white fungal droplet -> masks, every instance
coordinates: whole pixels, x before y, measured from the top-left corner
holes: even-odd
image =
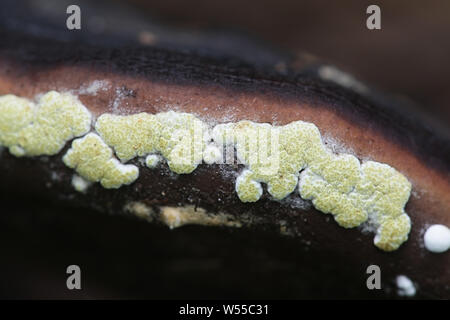
[[[402,296],[411,297],[415,295],[416,293],[416,289],[413,282],[406,276],[402,275],[398,275],[396,279],[396,282],[398,290],[397,291],[398,295]]]
[[[92,183],[88,181],[78,175],[73,175],[72,180],[72,185],[76,191],[83,193],[85,193],[91,184]]]
[[[426,249],[432,252],[439,253],[446,252],[450,247],[450,229],[444,225],[439,224],[435,224],[428,228],[424,236],[424,242]]]

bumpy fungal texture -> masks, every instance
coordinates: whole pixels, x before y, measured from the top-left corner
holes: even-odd
[[[192,172],[202,160],[202,154],[205,144],[203,135],[207,128],[206,124],[193,115],[186,113],[179,113],[171,111],[154,115],[144,113],[128,116],[122,116],[110,114],[103,114],[97,121],[95,128],[102,138],[109,146],[113,147],[117,155],[121,161],[125,162],[137,156],[142,156],[156,152],[161,153],[167,160],[168,165],[173,172],[180,174],[187,174]]]
[[[303,199],[311,199],[315,207],[320,211],[333,214],[335,219],[341,226],[349,228],[358,226],[369,218],[379,227],[374,241],[375,245],[387,251],[396,250],[400,244],[407,240],[407,236],[410,230],[410,220],[404,211],[404,207],[410,195],[411,185],[405,177],[389,166],[371,161],[366,162],[360,166],[359,161],[351,155],[335,156],[335,157],[321,166],[314,165],[303,172],[300,182],[300,193]]]
[[[352,155],[345,154],[335,155],[323,145],[319,130],[314,124],[298,121],[279,127],[245,121],[218,125],[213,130],[214,141],[227,145],[235,145],[239,160],[248,167],[236,180],[236,191],[242,202],[255,202],[262,196],[261,183],[266,183],[271,196],[279,200],[284,198],[295,190],[300,173],[299,191],[302,198],[311,200],[316,209],[325,213],[331,213],[339,225],[348,228],[356,227],[369,219],[378,227],[374,242],[376,246],[386,251],[396,250],[407,238],[412,223],[403,209],[410,196],[411,184],[405,177],[393,168],[385,164],[369,161],[361,165],[358,159]]]
[[[265,182],[268,186],[268,191],[276,200],[281,200],[294,191],[298,181],[299,171],[314,159],[319,161],[327,151],[322,143],[318,129],[312,124],[299,121],[280,127],[274,127],[268,124],[260,124],[247,121],[241,121],[237,123],[217,125],[213,131],[214,140],[221,142],[226,145],[234,145],[237,152],[238,159],[247,166],[249,171],[242,173],[241,187],[237,189],[238,195],[243,202],[253,202],[258,200],[263,192],[253,186],[255,182]]]
[[[161,159],[159,158],[161,157],[155,154],[149,154],[145,159],[145,163],[148,168],[155,168],[158,164]]]
[[[156,151],[158,140],[155,138],[159,135],[160,125],[155,116],[147,113],[140,113],[135,115],[125,116],[121,116],[110,114],[104,114],[99,117],[95,125],[96,130],[107,144],[113,147],[118,158],[123,162],[125,162],[137,156],[143,156]]]
[[[139,174],[137,166],[122,164],[136,157],[146,157],[146,165],[151,168],[156,166],[160,157],[165,159],[173,172],[180,174],[190,174],[202,160],[208,164],[228,162],[228,152],[223,153],[223,149],[235,149],[239,161],[246,167],[236,179],[236,192],[242,202],[257,202],[263,194],[263,184],[267,184],[267,191],[275,200],[282,200],[298,187],[302,199],[311,200],[316,210],[333,215],[338,224],[346,228],[356,227],[368,220],[378,228],[374,241],[375,245],[385,251],[395,250],[407,239],[411,226],[410,219],[403,209],[411,193],[411,184],[403,175],[390,166],[372,161],[361,163],[355,156],[348,154],[334,154],[324,145],[320,132],[314,124],[298,121],[282,126],[257,123],[245,120],[235,123],[218,124],[213,129],[192,114],[170,111],[153,115],[145,113],[124,116],[111,114],[102,114],[94,125],[98,134],[90,133],[82,138],[74,140],[63,160],[66,165],[75,169],[80,176],[89,182],[99,182],[106,188],[117,188],[135,181]],[[37,105],[29,100],[10,95],[0,97],[0,146],[8,147],[12,154],[18,156],[52,155],[58,153],[69,139],[86,134],[90,129],[91,115],[83,105],[71,94],[52,91],[41,97]],[[113,150],[121,162],[114,157]]]
[[[60,93],[51,91],[41,96],[37,104],[27,99],[17,97],[13,95],[0,96],[0,145],[8,147],[10,152],[16,156],[27,156],[54,155],[61,151],[66,142],[76,137],[84,135],[89,131],[91,123],[91,114],[81,103],[77,98],[69,93]]]
[[[106,145],[99,136],[93,133],[89,133],[84,137],[73,141],[72,146],[63,157],[64,163],[69,167],[75,169],[80,176],[89,181],[100,182],[102,186],[109,189],[114,188],[118,188],[123,185],[133,183],[137,178],[139,173],[137,167],[133,165],[125,165],[120,163],[117,159],[113,158],[113,154],[111,148]]]

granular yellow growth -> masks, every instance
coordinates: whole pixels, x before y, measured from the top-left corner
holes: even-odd
[[[411,226],[410,220],[404,209],[411,193],[411,184],[403,175],[388,165],[372,161],[361,163],[355,156],[347,154],[333,154],[323,143],[319,130],[314,124],[298,121],[282,126],[257,123],[245,120],[235,123],[220,124],[210,129],[207,124],[191,114],[170,111],[154,115],[143,113],[125,116],[106,114],[100,115],[94,127],[99,134],[89,133],[83,138],[74,140],[63,160],[66,165],[75,169],[80,176],[89,181],[99,182],[106,188],[117,188],[135,181],[139,174],[137,166],[122,164],[136,157],[147,157],[147,165],[154,168],[160,155],[165,159],[173,172],[180,174],[192,173],[202,161],[208,164],[216,163],[223,159],[223,147],[235,148],[238,159],[246,167],[236,180],[236,192],[242,202],[257,202],[263,194],[263,184],[267,184],[267,191],[275,200],[282,200],[296,189],[297,185],[301,197],[312,201],[315,208],[324,213],[332,214],[339,225],[348,228],[356,227],[367,221],[378,226],[374,244],[385,251],[395,250],[407,239]],[[85,134],[90,130],[91,115],[75,97],[51,91],[41,97],[37,105],[28,100],[9,95],[0,97],[0,146],[7,146],[13,155],[20,156],[52,155],[58,153],[68,140]],[[122,162],[114,158],[113,151]]]
[[[111,148],[107,146],[97,134],[89,133],[84,137],[73,141],[72,146],[64,156],[62,161],[69,167],[75,169],[80,176],[89,181],[96,182],[100,182],[102,186],[108,189],[115,188],[119,188],[120,186],[130,184],[136,180],[139,174],[138,168],[133,165],[124,165],[114,158]]]
[[[160,156],[159,156],[155,154],[149,154],[145,159],[145,163],[148,168],[155,168],[158,164],[160,160]]]
[[[250,169],[245,172],[245,179],[240,179],[236,189],[241,200],[245,202],[253,202],[258,200],[262,194],[259,189],[255,187],[255,183],[263,182],[267,184],[269,194],[277,200],[281,200],[294,191],[298,181],[298,173],[313,161],[322,161],[328,152],[322,143],[319,131],[315,125],[299,121],[294,122],[285,126],[277,127],[266,124],[261,124],[248,121],[241,121],[237,123],[219,124],[213,129],[213,136],[215,141],[227,145],[235,145],[238,159]],[[244,178],[244,173],[240,176]]]
[[[258,200],[263,193],[261,183],[266,183],[268,193],[274,198],[279,200],[284,198],[295,190],[300,173],[299,191],[302,198],[311,200],[315,208],[322,212],[332,214],[339,225],[348,228],[359,226],[370,218],[371,222],[379,226],[374,242],[376,246],[386,251],[396,250],[407,238],[411,225],[409,218],[403,209],[410,196],[411,184],[403,175],[388,165],[371,161],[361,164],[355,156],[346,154],[335,155],[323,145],[319,130],[314,124],[298,121],[279,127],[245,121],[235,123],[221,124],[216,126],[213,131],[214,140],[225,145],[234,145],[239,159],[247,167],[236,180],[236,191],[242,202],[253,202]]]
[[[253,179],[253,173],[249,170],[244,170],[241,174],[236,181],[236,191],[241,201],[246,202],[253,202],[257,201],[262,196],[263,190],[261,184]]]
[[[0,145],[8,147],[11,153],[16,156],[26,156],[55,155],[64,147],[65,143],[75,137],[81,136],[85,134],[89,131],[91,122],[91,114],[81,103],[77,98],[68,93],[59,93],[54,91],[50,91],[41,97],[37,104],[27,99],[17,97],[13,95],[0,96]]]
[[[156,151],[158,141],[154,138],[159,135],[160,129],[160,125],[155,116],[147,113],[140,113],[135,115],[125,116],[121,116],[110,114],[104,114],[99,117],[95,125],[95,129],[100,135],[106,144],[113,147],[118,158],[123,162],[125,162],[138,156],[143,156]]]
[[[100,116],[95,126],[96,130],[102,138],[109,146],[113,147],[119,159],[125,162],[137,156],[143,156],[154,152],[161,153],[166,160],[169,166],[172,171],[179,174],[187,174],[192,172],[202,160],[203,157],[202,152],[205,146],[203,135],[208,126],[193,115],[186,113],[179,113],[171,111],[154,115],[144,113],[128,116],[123,116],[108,114],[104,114]]]

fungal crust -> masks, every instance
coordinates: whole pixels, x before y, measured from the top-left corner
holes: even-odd
[[[411,184],[406,177],[389,165],[372,161],[362,162],[352,154],[334,154],[323,142],[319,130],[314,124],[301,121],[295,121],[283,126],[278,126],[244,120],[234,123],[218,124],[212,127],[192,114],[172,111],[155,114],[143,113],[128,115],[102,114],[95,123],[95,132],[90,132],[91,114],[72,94],[52,91],[42,95],[37,104],[29,100],[10,95],[0,96],[0,146],[8,147],[11,153],[16,156],[56,155],[67,141],[77,137],[63,158],[64,163],[75,170],[80,177],[90,182],[99,182],[105,188],[116,188],[133,183],[138,178],[139,170],[137,166],[125,163],[136,157],[146,157],[145,164],[153,169],[160,159],[164,159],[175,174],[188,174],[194,171],[202,161],[208,165],[224,161],[228,164],[227,148],[236,152],[238,162],[246,167],[236,179],[235,191],[242,202],[257,202],[264,193],[263,187],[267,185],[267,192],[274,200],[282,200],[297,189],[302,199],[311,200],[316,209],[327,214],[331,214],[340,226],[350,228],[359,226],[368,220],[378,227],[374,241],[375,245],[385,251],[396,250],[407,238],[412,224],[404,209],[411,192]],[[183,210],[182,215],[167,215],[167,221],[184,217],[194,218]],[[175,227],[177,222],[169,223]]]
[[[74,169],[80,176],[89,181],[96,182],[100,182],[102,186],[108,189],[119,188],[120,186],[130,184],[137,179],[139,172],[137,167],[133,165],[127,165],[121,164],[118,160],[113,157],[113,153],[110,147],[108,147],[98,135],[94,133],[90,133],[82,138],[74,140],[71,147],[63,157],[63,162],[69,167]]]
[[[69,93],[59,93],[55,91],[50,91],[39,98],[37,104],[27,99],[17,97],[13,95],[0,96],[0,145],[8,147],[10,152],[16,156],[30,156],[53,155],[59,153],[66,143],[73,138],[81,136],[85,134],[90,130],[91,120],[91,114],[81,103],[77,98]]]

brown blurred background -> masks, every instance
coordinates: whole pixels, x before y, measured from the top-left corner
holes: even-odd
[[[180,28],[205,29],[225,29],[242,30],[267,42],[291,52],[307,52],[333,64],[352,74],[357,78],[390,93],[398,93],[409,97],[424,106],[425,110],[443,116],[446,122],[450,124],[450,1],[444,0],[381,0],[377,1],[355,0],[328,1],[324,0],[270,0],[248,1],[237,0],[219,1],[195,0],[190,1],[176,0],[155,1],[131,0],[130,2],[154,16]],[[381,9],[382,29],[373,31],[366,28],[366,8],[371,4],[377,4]]]

